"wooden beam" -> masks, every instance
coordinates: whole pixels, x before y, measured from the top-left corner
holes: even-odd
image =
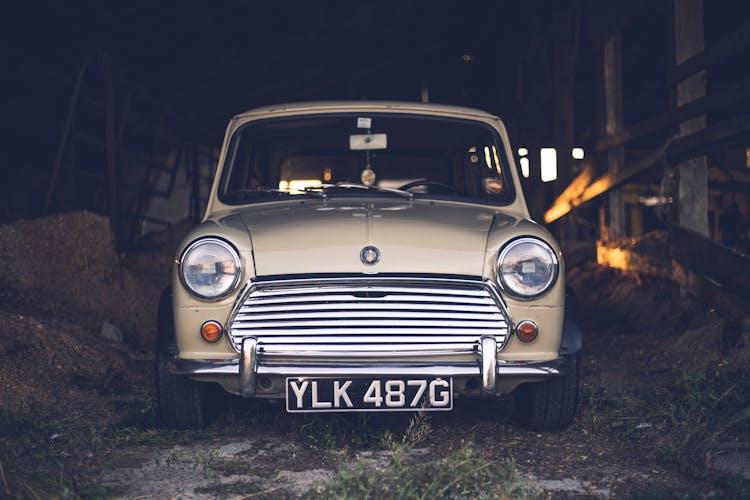
[[[739,29],[717,43],[710,48],[691,57],[678,65],[671,68],[667,77],[667,85],[671,86],[696,73],[709,67],[721,62],[750,45],[750,21],[748,21]]]
[[[665,153],[667,162],[672,164],[722,148],[729,145],[742,144],[750,138],[750,115],[745,115],[716,124],[692,134],[672,140]]]
[[[623,98],[622,46],[622,37],[619,32],[605,44],[603,54],[604,114],[604,128],[603,133],[608,136],[619,132],[624,127]],[[609,193],[607,201],[606,228],[600,227],[600,233],[610,238],[619,238],[625,236],[625,223],[626,219],[623,199],[621,191],[615,190]],[[613,175],[624,166],[624,146],[615,146],[606,152],[607,169]]]
[[[729,248],[691,231],[677,227],[670,230],[668,239],[671,249],[671,255],[690,269],[706,276],[718,283],[728,292],[745,297],[750,297],[750,257],[736,252]]]
[[[586,161],[583,169],[573,181],[569,185],[557,198],[549,209],[544,213],[544,219],[546,223],[550,223],[560,218],[571,211],[574,207],[571,202],[577,199],[591,182],[594,178],[596,171],[595,167],[590,161]]]
[[[611,173],[600,177],[592,182],[593,176],[597,169],[592,163],[588,162],[582,171],[553,203],[544,215],[545,223],[551,223],[566,215],[575,208],[605,192],[615,185],[621,184],[631,177],[663,161],[672,164],[690,157],[692,155],[700,155],[750,137],[750,116],[742,116],[716,125],[687,136],[672,140],[667,147],[652,153],[639,162],[627,167],[618,175]]]
[[[707,159],[705,155],[691,158],[678,166],[678,217],[679,225],[705,236],[709,236],[708,210]],[[675,63],[680,64],[704,50],[703,0],[674,0]],[[699,99],[706,99],[706,74],[704,70],[678,83],[676,91],[678,110]],[[679,127],[680,137],[696,133],[706,128],[706,115],[702,114],[681,122]]]
[[[654,116],[601,139],[594,146],[597,151],[604,151],[612,147],[628,143],[633,140],[668,128],[678,123],[739,102],[750,97],[750,78],[746,78],[731,85],[721,92],[697,99],[675,109]]]
[[[51,207],[54,194],[57,186],[57,182],[67,144],[79,98],[83,80],[90,61],[86,60],[82,65],[78,72],[62,131],[60,141],[55,159],[53,165],[49,183],[44,202],[44,213],[49,213]]]
[[[112,62],[109,56],[99,53],[99,62],[102,66],[104,78],[104,95],[105,115],[104,115],[107,175],[107,202],[110,220],[110,225],[115,236],[115,246],[118,252],[121,250],[122,241],[119,199],[119,174],[116,162],[117,155],[116,148],[116,137],[114,107]]]
[[[671,258],[672,252],[676,249],[673,243],[666,241],[663,250],[658,253],[643,253],[634,248],[621,248],[599,241],[597,245],[596,253],[597,261],[600,265],[657,277],[669,280],[677,284],[689,293],[710,305],[717,306],[724,312],[735,317],[741,318],[745,316],[750,308],[750,301],[745,294],[735,294],[718,282],[697,270],[690,268],[689,264],[682,261],[678,258]]]
[[[565,215],[575,208],[619,186],[634,176],[643,172],[656,165],[661,164],[664,160],[664,148],[660,148],[637,162],[618,171],[611,171],[606,174],[599,177],[588,185],[576,196],[567,197],[563,199],[562,195],[555,201],[553,205],[545,214],[545,222],[549,223],[554,221]]]

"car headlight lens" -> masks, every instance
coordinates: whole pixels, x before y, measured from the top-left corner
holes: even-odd
[[[205,238],[193,242],[185,251],[180,262],[180,275],[183,283],[193,294],[202,299],[211,300],[218,300],[233,291],[240,279],[241,273],[241,262],[238,254],[234,248],[225,241],[215,238]]]
[[[556,280],[558,273],[558,260],[553,249],[546,243],[535,238],[519,238],[508,243],[498,255],[497,266],[497,274],[500,286],[508,293],[519,298],[528,299],[539,296],[549,290]]]

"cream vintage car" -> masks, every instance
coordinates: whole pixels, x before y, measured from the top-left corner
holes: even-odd
[[[234,117],[229,124],[203,221],[189,233],[177,251],[172,287],[163,293],[158,320],[157,383],[159,416],[166,425],[183,429],[204,426],[216,406],[210,394],[217,384],[230,394],[284,400],[287,412],[449,411],[463,399],[513,393],[518,421],[532,429],[554,429],[568,426],[574,415],[578,396],[580,333],[570,305],[566,308],[564,269],[559,247],[547,230],[530,220],[505,128],[499,118],[475,109],[428,104],[366,101],[292,104],[260,108]]]

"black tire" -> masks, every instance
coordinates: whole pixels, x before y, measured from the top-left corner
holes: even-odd
[[[565,429],[574,418],[578,401],[580,368],[580,353],[563,356],[568,360],[566,373],[558,377],[542,382],[522,384],[514,392],[517,419],[524,427],[539,431]]]
[[[173,353],[177,352],[172,314],[171,289],[166,289],[162,294],[157,322],[156,377],[157,407],[157,415],[160,422],[167,427],[179,429],[194,429],[203,428],[209,421],[209,411],[212,407],[213,397],[211,384],[195,382],[184,376],[171,374],[169,370],[169,360]]]
[[[207,384],[195,382],[186,377],[170,373],[168,365],[169,355],[164,352],[158,352],[156,364],[158,415],[159,419],[164,426],[179,429],[199,429],[205,427],[209,420],[208,415],[208,402],[209,396]]]

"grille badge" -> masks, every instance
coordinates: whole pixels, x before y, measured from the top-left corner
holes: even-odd
[[[360,253],[360,258],[362,262],[366,265],[373,265],[377,263],[380,259],[380,251],[376,247],[372,246],[366,246]]]

